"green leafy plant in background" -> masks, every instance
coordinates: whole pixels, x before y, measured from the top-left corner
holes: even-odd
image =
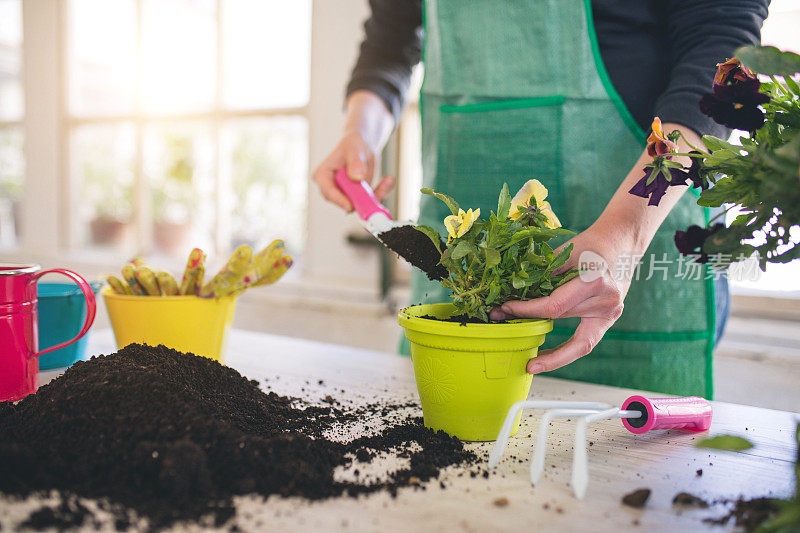
[[[152,186],[153,210],[156,221],[180,224],[188,223],[191,215],[191,209],[196,200],[196,194],[193,181],[195,171],[194,154],[194,144],[192,138],[184,135],[166,134],[163,139],[166,150],[167,165],[163,173],[163,179],[157,180]]]
[[[484,219],[479,218],[480,210],[463,210],[455,200],[448,196],[429,189],[421,189],[422,193],[437,197],[447,205],[452,214],[444,220],[448,232],[447,244],[442,248],[440,234],[430,226],[417,226],[417,229],[428,235],[441,254],[440,264],[448,271],[448,277],[442,280],[442,285],[452,291],[452,301],[459,313],[488,322],[491,309],[511,300],[524,300],[545,296],[577,275],[577,270],[558,271],[569,258],[573,245],[569,243],[556,251],[547,243],[554,237],[575,234],[562,228],[546,200],[547,190],[536,180],[530,180],[513,199],[510,195],[508,186],[504,184],[498,200],[497,212]]]
[[[94,219],[123,222],[128,222],[132,214],[132,190],[129,179],[131,172],[128,168],[122,170],[112,163],[108,163],[101,157],[91,157],[82,163],[83,189],[84,195],[94,209]]]
[[[795,438],[797,446],[794,469],[795,477],[795,494],[787,499],[777,499],[773,501],[778,510],[776,514],[765,521],[756,529],[756,533],[797,533],[800,529],[800,423],[798,423],[795,434]],[[695,445],[698,447],[740,452],[753,448],[753,443],[741,437],[730,435],[719,435],[714,437],[701,440]]]
[[[677,130],[665,135],[660,130],[660,122],[654,122],[653,132],[648,139],[648,149],[653,158],[642,179],[630,192],[650,199],[650,205],[657,205],[669,186],[689,184],[699,190],[698,204],[707,207],[725,207],[738,215],[727,225],[712,221],[704,228],[695,226],[676,232],[675,241],[681,254],[698,256],[698,262],[706,262],[713,257],[715,267],[723,267],[757,253],[761,268],[765,269],[767,263],[785,263],[800,257],[800,124],[800,84],[792,77],[800,72],[800,56],[771,47],[750,46],[738,50],[734,58],[718,65],[712,91],[700,100],[700,109],[723,126],[747,131],[739,146],[712,136],[703,136],[703,147],[691,146],[690,153],[679,153],[675,141],[684,136]],[[679,155],[692,157],[691,167],[686,168],[671,159]]]

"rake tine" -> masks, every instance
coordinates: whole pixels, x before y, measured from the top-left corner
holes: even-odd
[[[488,465],[490,469],[494,467],[500,462],[510,437],[512,428],[517,417],[523,409],[552,409],[565,408],[598,410],[607,409],[612,406],[605,403],[599,402],[546,401],[530,400],[524,400],[515,403],[510,407],[499,433],[490,453]]]
[[[582,409],[551,409],[544,413],[539,425],[533,452],[531,459],[530,476],[531,484],[535,486],[544,471],[544,466],[546,451],[546,443],[549,432],[549,425],[551,421],[556,418],[564,418],[570,416],[575,416],[588,415],[597,411]]]
[[[611,408],[606,410],[585,416],[581,417],[577,422],[574,447],[572,473],[571,480],[574,494],[577,499],[582,500],[586,493],[588,485],[588,453],[586,441],[586,428],[588,424],[598,421],[611,418],[619,418],[620,412],[619,408]]]

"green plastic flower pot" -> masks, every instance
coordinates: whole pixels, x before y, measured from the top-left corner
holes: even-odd
[[[437,430],[442,430],[463,440],[474,441],[495,440],[509,408],[516,402],[528,398],[532,376],[525,371],[529,360],[537,355],[538,347],[544,342],[545,334],[554,328],[550,319],[521,319],[499,324],[462,324],[420,317],[428,315],[441,319],[451,317],[456,312],[452,304],[429,304],[409,307],[399,313],[398,322],[405,330],[405,334],[410,343],[415,378],[422,406],[425,426]],[[515,422],[512,434],[518,430],[519,418]]]

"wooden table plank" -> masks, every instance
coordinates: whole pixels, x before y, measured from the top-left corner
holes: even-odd
[[[401,490],[396,498],[383,494],[310,503],[297,499],[270,498],[267,503],[255,497],[239,497],[238,522],[244,531],[263,528],[287,530],[404,531],[411,529],[480,531],[491,530],[616,531],[622,530],[663,531],[719,531],[723,529],[702,522],[702,518],[724,514],[720,504],[707,510],[677,510],[670,503],[677,492],[687,491],[709,500],[769,495],[784,496],[792,492],[792,463],[796,454],[793,438],[797,415],[792,413],[714,402],[714,417],[710,434],[733,433],[745,436],[757,445],[745,454],[696,449],[692,444],[703,436],[674,430],[658,431],[639,436],[627,432],[618,420],[603,421],[588,428],[590,481],[586,499],[578,502],[569,488],[574,424],[563,420],[552,422],[544,477],[535,488],[528,482],[528,465],[540,412],[525,413],[519,435],[511,440],[503,462],[487,477],[458,476],[459,469],[450,469],[441,477],[447,488],[429,482],[425,490],[410,488]],[[400,356],[251,332],[233,331],[229,343],[227,364],[279,393],[318,399],[328,394],[356,403],[417,398],[410,361]],[[636,391],[537,376],[532,384],[535,399],[586,400],[619,404]],[[621,506],[621,496],[644,486],[653,491],[644,511]],[[90,340],[90,353],[109,353],[115,351],[109,331],[97,331]],[[488,454],[491,443],[468,443],[477,453]],[[500,508],[492,502],[505,497],[509,504]]]

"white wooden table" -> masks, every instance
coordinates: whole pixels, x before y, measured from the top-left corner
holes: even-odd
[[[311,503],[298,499],[270,498],[267,502],[255,497],[238,498],[237,522],[243,531],[272,530],[417,531],[421,530],[610,531],[720,531],[724,529],[702,522],[703,518],[721,516],[726,511],[720,504],[706,510],[680,510],[670,504],[676,493],[686,491],[709,500],[770,495],[785,496],[793,490],[794,432],[798,414],[715,402],[711,434],[734,433],[752,440],[757,446],[744,453],[717,452],[695,448],[692,443],[703,436],[679,431],[658,431],[639,436],[629,433],[617,419],[598,423],[588,428],[590,483],[585,500],[575,500],[569,486],[574,422],[560,421],[552,422],[544,477],[534,489],[528,481],[529,460],[540,413],[526,414],[518,435],[512,439],[503,461],[489,478],[459,476],[457,467],[444,472],[445,490],[432,481],[425,490],[402,488],[395,499],[382,492],[356,499],[346,497]],[[279,393],[318,399],[328,394],[356,402],[416,398],[416,391],[409,359],[400,356],[251,332],[233,331],[229,342],[227,364]],[[618,405],[635,391],[536,376],[533,382],[534,398],[600,401]],[[631,509],[620,504],[623,495],[645,486],[653,491],[644,510]],[[116,350],[109,330],[93,331],[88,353],[110,353]],[[491,443],[468,443],[469,448],[488,455]],[[503,497],[509,502],[501,507],[493,502]]]

